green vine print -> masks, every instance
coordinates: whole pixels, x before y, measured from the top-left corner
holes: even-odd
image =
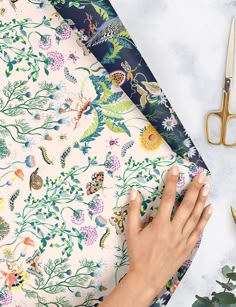
[[[117,246],[115,246],[115,247],[117,254],[115,256],[117,260],[114,265],[115,265],[115,284],[117,285],[119,281],[118,279],[118,275],[119,269],[125,266],[128,266],[129,264],[128,251],[126,241],[125,239],[121,247]]]
[[[48,113],[55,110],[53,107],[53,100],[57,97],[56,94],[59,93],[59,87],[51,83],[43,82],[38,84],[39,88],[36,93],[32,93],[27,85],[27,81],[17,81],[13,82],[9,82],[2,90],[4,97],[0,97],[0,137],[7,139],[10,138],[15,142],[19,144],[23,144],[27,148],[27,143],[26,138],[32,136],[42,136],[42,131],[55,130],[59,128],[60,121],[54,119],[53,116]],[[15,121],[9,124],[8,117],[15,118]],[[28,123],[32,122],[32,117],[34,120],[35,126],[33,127]],[[42,123],[41,119],[44,113],[46,114]]]
[[[50,66],[54,69],[54,63],[55,59],[50,52],[47,56],[41,52],[37,53],[34,52],[34,47],[30,40],[32,35],[38,35],[40,40],[44,42],[44,41],[48,39],[48,35],[44,35],[39,33],[36,29],[42,26],[49,27],[53,29],[50,22],[51,18],[46,18],[45,15],[40,23],[34,22],[29,18],[26,18],[20,21],[13,19],[7,23],[0,21],[0,58],[6,65],[5,73],[8,78],[14,69],[19,72],[29,72],[28,79],[37,80],[39,76],[40,64],[43,64],[45,74],[48,75],[49,73],[48,67]],[[19,43],[16,48],[16,42]]]
[[[47,246],[61,250],[62,255],[71,256],[76,241],[79,250],[83,250],[83,245],[91,245],[95,243],[98,237],[98,232],[97,228],[105,226],[107,222],[101,215],[97,215],[103,212],[103,203],[98,194],[95,194],[91,201],[87,202],[83,199],[84,194],[82,185],[79,179],[80,174],[86,172],[90,167],[105,166],[109,175],[112,166],[107,164],[111,158],[108,152],[107,158],[104,163],[100,164],[96,161],[96,157],[92,158],[88,157],[88,164],[82,167],[74,166],[66,172],[61,172],[58,178],[52,179],[46,177],[44,185],[45,191],[44,196],[37,200],[31,192],[25,201],[23,212],[16,212],[17,222],[17,227],[15,230],[15,238],[12,242],[7,244],[11,246],[15,243],[22,234],[28,233],[32,235],[36,240],[40,241],[39,251],[43,253]],[[80,225],[84,223],[85,218],[84,216],[86,210],[89,219],[94,221],[96,227],[84,226],[79,229],[70,224]],[[66,212],[71,212],[71,222],[64,217]],[[81,209],[81,204],[84,204],[84,209]],[[5,245],[0,246],[4,247]]]
[[[99,302],[101,295],[96,299],[95,294],[100,295],[98,294],[107,288],[103,286],[95,283],[96,278],[103,265],[103,262],[96,262],[85,259],[81,260],[77,270],[73,273],[68,262],[68,258],[58,258],[54,260],[48,259],[50,260],[43,267],[44,274],[44,279],[34,279],[35,285],[32,286],[33,290],[29,290],[24,287],[21,290],[25,292],[25,296],[32,299],[37,300],[36,306],[44,306],[49,307],[54,305],[58,307],[70,307],[75,306],[67,299],[68,295],[62,296],[55,296],[68,291],[74,296],[74,301],[76,301],[76,297],[80,297],[81,293],[80,290],[85,289],[89,291],[83,303],[76,306],[94,306],[94,304]],[[54,294],[54,301],[49,301],[43,296],[46,294]],[[91,290],[97,291],[95,292]]]
[[[124,115],[132,111],[134,107],[133,103],[129,100],[125,101],[121,99],[124,92],[113,92],[111,88],[113,83],[104,76],[100,76],[90,75],[90,80],[91,80],[96,91],[97,96],[95,98],[90,104],[89,108],[82,113],[86,115],[91,115],[91,122],[90,126],[86,129],[80,138],[79,142],[90,142],[96,140],[101,134],[105,126],[113,132],[118,133],[124,133],[131,137],[130,131],[124,120]],[[67,112],[78,112],[72,105],[73,101],[68,100],[64,106]],[[76,69],[83,69],[83,67],[79,67],[81,68]]]

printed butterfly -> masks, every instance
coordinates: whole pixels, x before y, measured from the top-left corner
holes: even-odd
[[[103,189],[104,174],[105,173],[101,171],[93,174],[91,178],[92,180],[92,181],[87,183],[86,187],[86,191],[87,195],[90,195],[96,193],[98,190]]]
[[[40,253],[37,249],[32,256],[26,259],[26,263],[31,267],[27,268],[27,272],[34,275],[40,279],[44,278],[43,277],[42,271],[40,269],[38,263],[40,257]]]
[[[129,205],[125,205],[125,206],[112,209],[115,215],[109,219],[109,221],[111,224],[111,225],[115,226],[116,229],[116,233],[119,234],[124,232],[125,225],[126,219],[128,212],[127,210],[128,206]]]

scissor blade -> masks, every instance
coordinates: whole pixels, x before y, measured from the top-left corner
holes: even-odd
[[[227,57],[226,72],[226,78],[232,78],[233,76],[234,61],[234,57],[235,39],[235,18],[233,18],[231,28],[229,40],[228,51]]]

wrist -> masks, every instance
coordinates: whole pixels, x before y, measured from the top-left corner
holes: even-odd
[[[137,301],[137,297],[139,298],[140,306],[147,306],[152,303],[152,302],[157,295],[161,292],[162,288],[162,286],[157,284],[153,284],[145,279],[145,275],[142,275],[134,271],[129,271],[126,276],[122,280],[126,286],[129,290],[129,295],[135,298],[133,299]]]

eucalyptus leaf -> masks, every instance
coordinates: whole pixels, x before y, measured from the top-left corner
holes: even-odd
[[[236,273],[227,273],[226,276],[227,274],[227,278],[229,278],[233,280],[234,281],[236,281]],[[232,272],[232,271],[231,270],[231,272]]]
[[[223,292],[219,292],[221,293],[214,293],[214,297],[219,300],[220,300],[220,303],[229,304],[235,304],[236,302],[236,298],[233,293]]]
[[[201,297],[197,295],[196,296],[197,300],[198,298],[199,303],[202,303],[202,305],[193,305],[191,306],[198,307],[208,307],[206,306],[214,307],[214,305],[208,297]]]
[[[232,269],[227,265],[223,267],[222,270],[222,274],[227,278],[228,278],[227,275],[228,273],[232,273]]]

